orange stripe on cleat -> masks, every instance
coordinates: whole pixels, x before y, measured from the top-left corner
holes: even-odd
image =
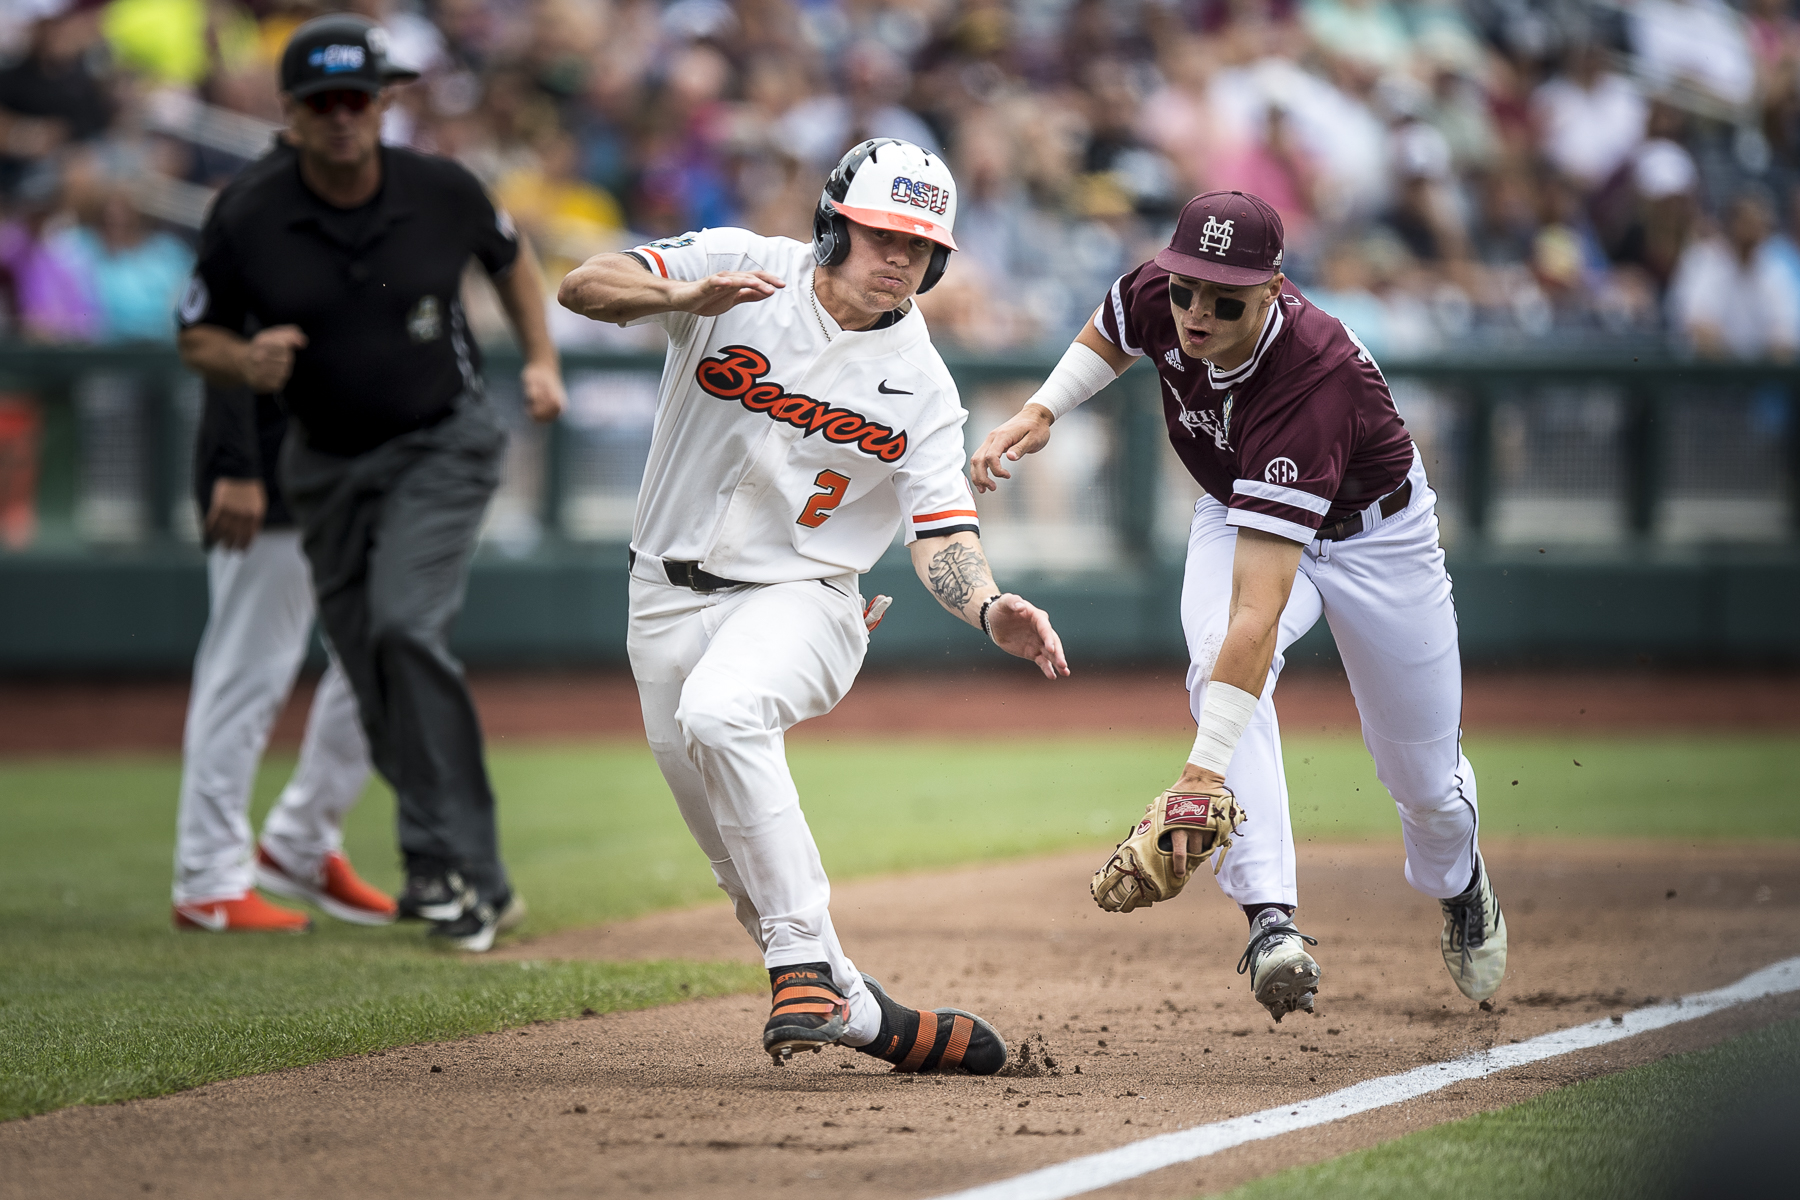
[[[780,1005],[793,999],[812,998],[838,1001],[844,998],[835,991],[820,987],[796,986],[783,987],[775,994],[774,1003]]]
[[[839,1005],[828,1003],[799,1003],[790,1005],[778,1006],[773,1015],[780,1016],[786,1016],[809,1013],[820,1014],[831,1014],[838,1010]]]
[[[935,1013],[930,1011],[919,1011],[920,1020],[915,1042],[904,1061],[898,1067],[898,1071],[910,1073],[918,1071],[934,1046],[936,1038],[938,1019]]]
[[[944,1054],[938,1065],[941,1070],[953,1069],[960,1064],[967,1049],[974,1030],[974,1022],[968,1018],[958,1015],[953,1018],[951,1034]]]

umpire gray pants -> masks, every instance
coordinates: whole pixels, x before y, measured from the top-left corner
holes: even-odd
[[[479,526],[499,479],[506,435],[494,411],[478,395],[464,394],[452,415],[433,427],[399,436],[355,458],[323,454],[307,446],[296,422],[282,448],[282,487],[299,526],[317,594],[320,625],[354,689],[375,765],[397,793],[398,839],[409,873],[454,867],[485,900],[501,899],[511,891],[498,851],[494,796],[485,767],[481,727],[460,666],[447,647],[448,628],[460,609]]]

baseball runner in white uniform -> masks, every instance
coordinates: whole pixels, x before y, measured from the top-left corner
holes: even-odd
[[[842,1042],[909,1070],[959,1069],[989,1075],[1005,1064],[1006,1044],[985,1020],[956,1010],[919,1011],[896,1003],[850,962],[830,923],[828,882],[783,754],[786,729],[831,710],[852,685],[886,597],[864,604],[856,584],[902,529],[921,579],[944,607],[1053,679],[1069,670],[1046,613],[996,587],[978,539],[979,518],[962,472],[964,409],[911,296],[936,284],[954,247],[955,185],[941,160],[905,142],[878,138],[855,147],[833,171],[819,205],[813,245],[731,229],[711,229],[590,260],[563,281],[560,302],[591,319],[661,324],[670,342],[633,534],[628,647],[651,747],[689,827],[769,967],[774,1001],[762,1044],[778,1064],[794,1051]]]
[[[1320,972],[1292,918],[1299,896],[1274,696],[1285,650],[1323,615],[1330,624],[1361,716],[1365,742],[1401,816],[1408,882],[1443,905],[1440,951],[1457,987],[1480,1002],[1498,989],[1506,962],[1506,927],[1479,852],[1475,775],[1460,746],[1461,682],[1455,616],[1429,483],[1376,363],[1344,323],[1312,306],[1281,274],[1283,234],[1279,215],[1257,196],[1213,191],[1187,205],[1168,248],[1119,280],[1042,389],[976,451],[971,472],[977,489],[993,489],[1009,463],[1046,445],[1053,422],[1144,356],[1157,369],[1171,443],[1202,488],[1190,532],[1181,611],[1191,659],[1188,681],[1198,735],[1187,765],[1094,880],[1094,897],[1106,910],[1125,911],[1174,895],[1214,843],[1197,828],[1241,803],[1245,821],[1216,867],[1220,886],[1251,919],[1251,939],[1239,967],[1276,1021],[1296,1008],[1311,1012]]]
[[[172,919],[177,928],[218,932],[300,932],[311,925],[305,914],[265,902],[252,887],[311,902],[338,919],[366,925],[387,924],[395,918],[395,902],[360,879],[342,851],[342,821],[364,790],[372,767],[354,696],[334,656],[315,693],[295,773],[265,820],[262,836],[253,845],[248,813],[257,766],[304,657],[316,607],[307,562],[267,460],[287,425],[277,406],[228,389],[209,389],[199,448],[207,554],[209,616],[195,663],[184,735],[184,760],[178,811]]]

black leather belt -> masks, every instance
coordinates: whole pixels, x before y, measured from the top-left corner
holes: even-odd
[[[688,588],[700,593],[710,593],[748,585],[745,581],[739,581],[718,576],[700,569],[699,564],[695,562],[663,559],[663,564],[666,575],[671,584]],[[632,549],[629,553],[630,565],[635,566],[636,552]]]
[[[1364,513],[1358,512],[1321,528],[1316,535],[1317,540],[1325,541],[1342,540],[1364,532]],[[1413,494],[1410,479],[1379,502],[1379,510],[1384,520],[1390,518],[1407,507]]]

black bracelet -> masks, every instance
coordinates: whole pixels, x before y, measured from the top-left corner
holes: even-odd
[[[979,623],[985,634],[992,638],[993,634],[989,621],[989,610],[992,605],[1002,598],[999,593],[985,600],[979,612]]]

